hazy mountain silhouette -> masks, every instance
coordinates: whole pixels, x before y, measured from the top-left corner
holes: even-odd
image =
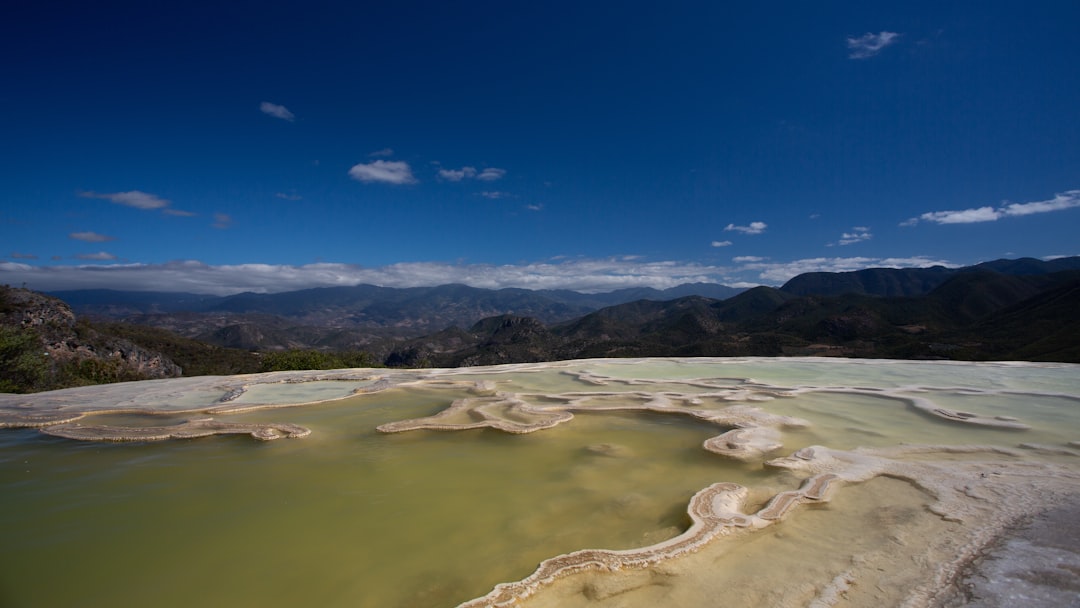
[[[1077,360],[1078,342],[1074,283],[1080,279],[1080,257],[1042,261],[1034,259],[998,260],[964,268],[874,269],[840,273],[809,273],[793,278],[780,288],[761,287],[745,290],[710,284],[694,284],[661,291],[641,287],[594,295],[563,290],[481,289],[461,285],[400,289],[367,285],[311,289],[275,294],[246,293],[223,297],[160,293],[91,291],[58,292],[76,311],[164,328],[217,345],[256,350],[279,349],[366,350],[391,365],[463,365],[605,356],[833,355],[867,357],[991,359],[1002,358]]]

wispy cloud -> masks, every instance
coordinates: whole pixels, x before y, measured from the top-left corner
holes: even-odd
[[[747,226],[739,226],[732,224],[727,225],[724,229],[726,231],[734,231],[743,233],[749,235],[757,235],[763,233],[767,227],[767,223],[756,221],[751,223]]]
[[[38,256],[34,254],[23,253],[17,252],[12,252],[9,257],[13,259],[25,259],[34,260],[38,259]]]
[[[230,215],[223,213],[214,213],[214,222],[212,223],[212,227],[223,230],[231,227],[233,221]]]
[[[902,222],[900,226],[913,226],[922,221],[940,224],[962,224],[988,222],[1010,217],[1016,217],[1042,213],[1046,213],[1080,207],[1080,190],[1071,190],[1063,193],[1058,193],[1050,200],[1021,203],[1007,203],[998,207],[986,206],[961,210],[953,210],[928,212]]]
[[[995,221],[1001,217],[1000,211],[992,207],[986,205],[985,207],[962,210],[952,210],[923,213],[918,217],[908,219],[899,225],[904,226],[916,226],[921,220],[940,224],[973,223]]]
[[[507,172],[506,170],[498,168],[484,168],[476,177],[476,179],[484,181],[495,181],[504,177]]]
[[[132,191],[111,193],[98,193],[91,191],[80,192],[79,196],[85,198],[104,199],[117,204],[145,210],[163,209],[170,206],[171,202],[152,194],[136,190]]]
[[[711,246],[716,248],[732,246],[733,242],[729,240],[725,240],[723,241],[712,241]]]
[[[259,105],[259,110],[270,116],[291,122],[295,120],[295,115],[284,106],[265,101]]]
[[[769,258],[764,257],[754,256],[738,256],[733,258],[733,262],[737,264],[743,264],[763,262]]]
[[[1073,190],[1058,194],[1053,198],[1045,201],[1040,201],[1024,203],[1012,203],[1008,204],[1003,207],[1003,212],[1005,216],[1020,216],[1057,211],[1078,207],[1080,207],[1080,190]]]
[[[842,233],[841,238],[834,244],[844,246],[866,241],[872,239],[872,235],[868,227],[857,226],[852,228],[852,232],[848,232]],[[828,246],[834,246],[831,242]]]
[[[406,161],[394,161],[376,160],[369,163],[361,163],[353,166],[348,172],[349,176],[358,181],[366,183],[383,183],[399,185],[416,183],[417,181],[413,175],[410,167]]]
[[[394,150],[391,148],[383,148],[383,149],[372,152],[367,155],[370,157],[386,157],[394,155]]]
[[[69,234],[69,238],[76,240],[87,242],[106,242],[115,240],[115,237],[101,234],[94,232],[86,231],[88,232],[75,232]]]
[[[439,178],[447,181],[458,182],[468,178],[472,178],[477,174],[477,170],[473,167],[469,166],[465,166],[460,169],[441,169],[437,172]]]
[[[537,211],[535,212],[541,211],[545,208],[543,204],[525,204],[525,208],[530,211]]]
[[[486,198],[494,200],[503,199],[513,197],[510,193],[499,191],[483,191],[479,193],[479,195]]]
[[[303,197],[294,193],[285,193],[279,192],[274,195],[277,198],[289,201],[298,201],[303,200]]]
[[[438,177],[443,180],[447,181],[458,182],[467,179],[475,179],[489,182],[498,180],[505,176],[506,170],[498,168],[487,168],[479,170],[471,166],[465,166],[460,169],[446,169],[440,168],[438,172]]]
[[[195,213],[178,209],[171,207],[171,201],[150,193],[136,190],[132,191],[109,193],[99,193],[91,191],[83,191],[78,193],[79,197],[107,200],[113,203],[143,210],[159,210],[166,215],[186,217],[196,216]]]
[[[885,48],[898,41],[900,34],[893,32],[883,31],[876,34],[870,32],[858,37],[847,37],[847,46],[849,50],[849,58],[854,59],[864,59],[872,57],[878,54]]]
[[[102,252],[93,253],[79,254],[75,256],[77,259],[89,261],[109,261],[116,260],[116,256],[107,252],[101,251]]]
[[[162,214],[167,215],[181,217],[193,217],[197,215],[196,213],[188,211],[172,208],[168,208],[162,209]]]

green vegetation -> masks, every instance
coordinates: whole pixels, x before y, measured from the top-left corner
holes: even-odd
[[[181,336],[167,330],[143,325],[115,322],[92,324],[99,332],[126,339],[147,349],[159,352],[167,356],[182,369],[184,376],[217,375],[230,375],[261,372],[261,362],[258,354],[246,350],[216,346],[197,340]]]
[[[50,371],[50,360],[41,347],[41,341],[37,333],[32,330],[7,326],[0,326],[0,392],[26,393],[42,390],[49,385]]]
[[[380,367],[381,363],[371,354],[363,351],[327,352],[312,350],[295,350],[261,353],[218,347],[176,335],[161,329],[120,323],[92,324],[78,321],[76,334],[91,338],[100,345],[103,341],[120,338],[161,353],[181,366],[184,376],[211,375],[229,375],[270,371],[343,369],[361,367]],[[85,355],[57,360],[46,353],[41,334],[32,328],[0,324],[0,392],[26,393],[80,386],[148,379],[146,375],[119,359]]]
[[[0,286],[0,392],[25,393],[79,386],[185,375],[231,375],[264,371],[369,367],[378,366],[378,361],[369,353],[361,351],[329,352],[307,350],[261,353],[212,345],[157,328],[118,322],[97,323],[75,317],[68,306],[60,300],[33,291]]]
[[[371,367],[381,366],[371,354],[363,351],[333,352],[294,349],[289,351],[264,353],[260,356],[263,361],[259,371],[320,370]]]
[[[57,364],[52,382],[56,388],[62,388],[120,382],[134,381],[148,379],[148,376],[126,365],[122,361],[115,359],[106,359],[86,357],[71,359]]]
[[[274,371],[305,370],[323,370],[382,366],[372,354],[365,351],[324,351],[309,349],[294,349],[283,351],[263,351],[259,352],[216,346],[197,340],[180,336],[164,329],[118,322],[93,324],[99,332],[124,338],[145,348],[162,353],[182,368],[184,376],[215,375],[230,375]]]
[[[40,334],[35,329],[6,326],[0,326],[0,392],[25,393],[88,385],[147,379],[146,375],[116,359],[82,356],[56,360],[48,355],[43,346]]]

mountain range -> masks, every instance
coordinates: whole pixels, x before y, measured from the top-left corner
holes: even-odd
[[[93,291],[52,292],[82,315],[162,328],[217,345],[255,350],[296,349],[365,350],[392,366],[451,366],[609,356],[826,355],[864,357],[1052,360],[1080,362],[1080,256],[1046,261],[1028,258],[995,261],[962,268],[872,269],[839,273],[810,273],[797,276],[779,288],[761,287],[745,290],[712,284],[683,285],[669,290],[633,289],[600,294],[516,289],[487,290],[460,285],[399,289],[366,285],[312,289],[274,294],[247,293],[224,297],[168,293]]]
[[[643,299],[666,300],[695,294],[723,300],[743,290],[716,284],[699,283],[682,285],[669,289],[635,288],[592,294],[564,290],[482,289],[453,283],[434,287],[394,288],[366,285],[309,289],[271,294],[243,293],[222,297],[185,293],[90,290],[58,291],[49,294],[67,302],[78,315],[157,327],[223,346],[251,349],[322,348],[342,350],[371,347],[375,342],[420,336],[452,327],[468,327],[486,317],[508,314],[532,317],[548,324],[573,319],[607,306]]]

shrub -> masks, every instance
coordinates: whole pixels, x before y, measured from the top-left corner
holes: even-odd
[[[363,351],[352,351],[336,353],[308,350],[293,349],[287,351],[263,353],[261,371],[324,370],[363,367],[373,367],[377,364],[371,354]]]
[[[31,329],[6,326],[0,326],[0,392],[26,393],[45,389],[50,382],[50,361],[44,350],[37,332]]]

